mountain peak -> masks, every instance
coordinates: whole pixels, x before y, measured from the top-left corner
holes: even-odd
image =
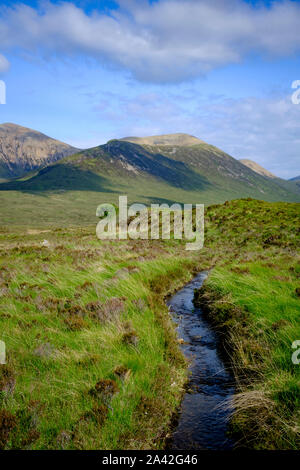
[[[37,137],[47,139],[51,139],[51,138],[41,132],[37,131],[33,129],[29,128],[13,123],[8,122],[6,123],[0,124],[0,138],[4,138],[3,137],[8,135],[12,135],[25,138],[33,137]],[[56,139],[52,139],[53,141],[57,141],[58,142]]]
[[[264,168],[260,165],[254,161],[249,159],[240,159],[239,161],[243,164],[257,173],[263,176],[270,178],[277,178],[274,174]]]
[[[8,178],[20,176],[28,172],[50,164],[66,156],[78,151],[79,150],[69,145],[51,138],[40,132],[12,123],[4,123],[0,125],[0,178]]]
[[[125,137],[119,140],[125,141],[142,145],[152,145],[150,146],[158,145],[190,146],[192,145],[203,144],[204,142],[196,137],[188,134],[180,133],[175,133],[173,134],[167,134],[150,136],[142,137],[134,137],[136,136],[129,137]]]
[[[3,129],[13,131],[25,131],[38,132],[26,127],[13,123],[9,122],[7,122],[5,123],[0,124],[0,129]]]

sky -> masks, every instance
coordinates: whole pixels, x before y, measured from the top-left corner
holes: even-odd
[[[222,149],[234,157],[252,159],[283,179],[300,175],[300,104],[291,85],[300,79],[300,1],[284,0],[264,1],[248,0],[118,0],[78,1],[0,0],[0,79],[6,83],[6,104],[0,104],[0,123],[11,122],[34,129],[80,148],[94,147],[114,138],[181,132],[191,134]]]

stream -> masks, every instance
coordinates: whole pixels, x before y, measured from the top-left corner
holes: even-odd
[[[196,308],[193,303],[194,289],[200,288],[207,276],[207,272],[201,272],[189,283],[169,299],[167,303],[172,317],[177,326],[178,336],[184,340],[181,348],[190,365],[189,369],[190,373],[187,391],[184,395],[177,423],[173,431],[168,448],[184,450],[192,449],[227,450],[232,449],[234,442],[226,434],[228,424],[229,412],[223,405],[224,400],[230,399],[234,392],[234,378],[226,367],[219,352],[218,341],[218,336],[204,316],[200,308]]]

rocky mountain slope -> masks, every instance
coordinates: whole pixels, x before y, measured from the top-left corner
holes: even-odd
[[[263,176],[265,176],[269,178],[276,178],[276,176],[269,171],[264,168],[260,165],[254,161],[249,159],[240,159],[239,161],[243,164],[257,173]]]
[[[251,160],[247,159],[238,160],[249,168],[250,168],[257,173],[263,176],[270,181],[270,179],[283,189],[287,190],[288,192],[292,192],[300,195],[300,177],[296,177],[289,180],[282,179],[276,176],[264,168],[257,163]]]
[[[65,156],[73,154],[77,149],[69,145],[51,138],[37,131],[10,123],[0,124],[0,178],[11,178],[23,175],[27,172],[40,168],[55,162]]]

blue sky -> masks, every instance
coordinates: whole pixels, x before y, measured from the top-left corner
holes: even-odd
[[[0,79],[5,81],[7,89],[7,105],[0,105],[0,122],[12,122],[39,130],[51,136],[82,148],[98,145],[110,139],[130,135],[147,135],[163,133],[184,132],[192,134],[223,149],[236,158],[251,158],[283,178],[288,178],[300,174],[300,106],[292,103],[292,82],[300,78],[300,2],[287,0],[271,2],[232,0],[160,0],[153,2],[143,0],[50,2],[2,0],[0,8]]]

